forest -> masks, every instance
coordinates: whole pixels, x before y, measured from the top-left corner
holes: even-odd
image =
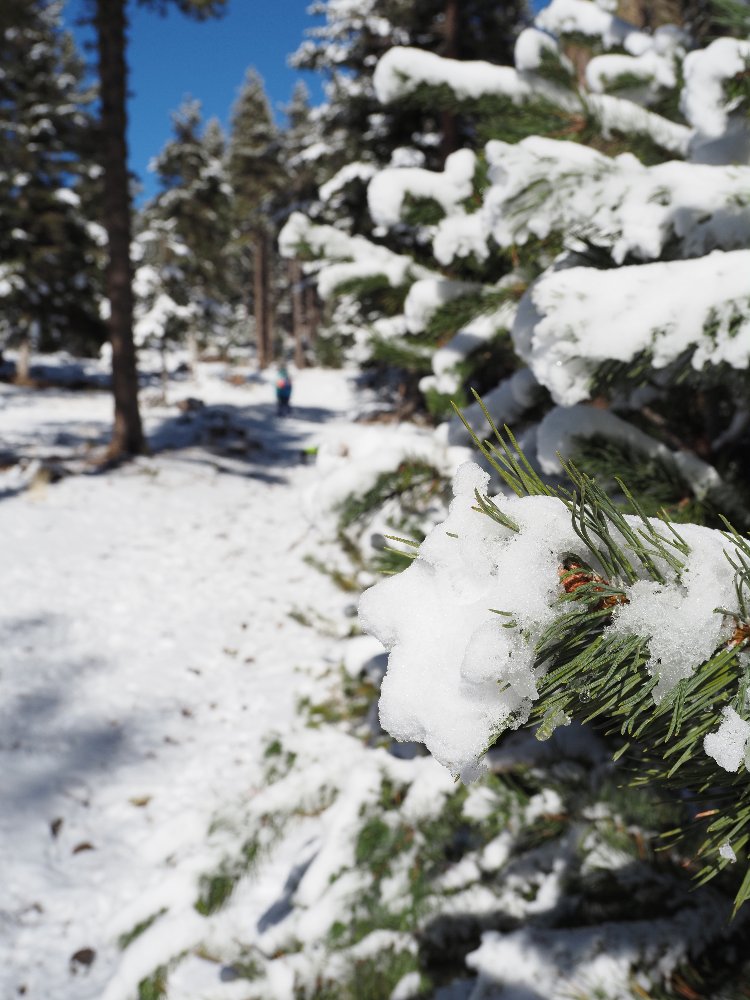
[[[261,16],[301,21],[297,49],[273,54],[297,79],[283,108],[249,59],[225,119],[204,113],[199,71],[143,177],[134,168],[133,39],[145,16],[162,39],[184,18],[202,33],[243,6],[240,0],[5,0],[0,5],[0,547],[0,998],[34,1000],[739,1000],[750,997],[750,1],[726,0],[321,0],[281,3]]]

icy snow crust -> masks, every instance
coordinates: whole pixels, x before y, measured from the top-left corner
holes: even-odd
[[[433,755],[454,773],[469,781],[481,772],[483,754],[500,729],[525,723],[536,695],[541,666],[536,662],[534,646],[559,613],[560,567],[565,556],[581,553],[581,541],[572,528],[570,512],[558,498],[495,496],[496,506],[519,527],[518,533],[476,510],[475,490],[484,493],[490,477],[470,461],[457,470],[448,518],[429,533],[410,568],[365,592],[360,603],[360,624],[390,649],[389,668],[381,690],[381,725],[397,739],[424,742]],[[695,525],[680,525],[680,533],[691,549],[680,579],[662,563],[665,585],[645,578],[623,588],[629,602],[618,607],[609,631],[617,634],[642,636],[650,641],[649,671],[660,679],[654,696],[657,700],[711,656],[728,634],[722,615],[715,613],[716,606],[734,607],[733,574],[725,556],[726,542],[721,534]]]

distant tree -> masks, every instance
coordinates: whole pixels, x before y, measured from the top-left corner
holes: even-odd
[[[131,208],[128,178],[126,133],[127,123],[126,100],[127,84],[126,40],[127,0],[90,0],[93,5],[93,21],[96,28],[101,106],[101,142],[104,171],[104,207],[109,249],[107,276],[107,291],[110,303],[109,329],[112,348],[112,377],[115,408],[114,430],[109,450],[112,459],[144,452],[145,443],[138,405],[138,383],[133,332],[133,299],[130,251],[131,233]],[[200,21],[223,12],[227,0],[138,0],[141,5],[165,14],[170,6],[176,6],[181,12]]]
[[[254,69],[249,69],[232,112],[228,160],[230,181],[233,189],[233,242],[238,254],[248,263],[247,271],[252,270],[253,290],[252,297],[259,367],[264,368],[272,360],[273,350],[271,283],[274,263],[271,239],[276,233],[277,223],[274,218],[274,201],[285,180],[280,169],[280,142],[279,131],[274,123],[262,79]]]
[[[302,81],[297,81],[289,105],[284,108],[287,124],[281,135],[284,174],[286,179],[284,204],[278,218],[284,222],[294,210],[314,214],[320,185],[331,176],[326,164],[326,146],[321,131],[319,109],[311,107],[308,89]],[[306,364],[305,348],[315,346],[319,316],[319,304],[314,281],[307,277],[300,261],[292,258],[288,262],[287,283],[290,308],[288,319],[294,345],[295,363],[299,368]]]
[[[48,349],[67,347],[79,351],[97,347],[104,337],[98,309],[97,246],[85,194],[93,127],[92,92],[83,84],[83,66],[70,35],[61,29],[61,3],[39,2],[5,6],[0,24],[0,204],[3,226],[0,235],[0,341],[19,344],[17,379],[27,381],[30,347]]]
[[[140,214],[136,244],[139,265],[136,274],[136,342],[154,338],[161,346],[171,337],[187,340],[194,360],[200,347],[205,346],[208,334],[232,325],[233,307],[227,249],[230,233],[231,191],[226,177],[224,155],[225,139],[220,124],[214,118],[203,127],[199,101],[186,101],[173,116],[173,136],[153,163],[161,189]]]

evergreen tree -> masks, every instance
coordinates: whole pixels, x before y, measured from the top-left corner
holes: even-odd
[[[126,45],[127,0],[91,0],[98,47],[98,67],[101,107],[101,137],[104,173],[103,194],[108,244],[107,291],[110,307],[109,330],[112,347],[112,376],[115,411],[114,431],[109,450],[112,458],[143,452],[145,444],[138,405],[138,383],[133,332],[133,299],[130,251],[131,239],[131,211],[127,164],[127,118],[126,103],[127,81]],[[199,20],[221,13],[226,0],[139,0],[144,5],[164,14],[172,2],[182,12]]]
[[[333,224],[335,229],[368,236],[398,253],[406,252],[419,266],[426,262],[421,232],[409,226],[385,228],[373,220],[367,201],[367,187],[374,175],[385,166],[439,168],[448,152],[459,143],[477,144],[477,109],[419,94],[405,101],[382,103],[375,92],[374,72],[379,58],[394,45],[409,45],[424,53],[452,52],[461,60],[508,58],[525,12],[525,4],[463,3],[459,5],[428,0],[416,4],[373,0],[363,6],[320,4],[313,10],[326,16],[326,25],[310,30],[310,37],[292,58],[296,66],[325,72],[329,78],[326,104],[319,110],[319,123],[327,150],[323,167],[329,176],[319,190],[319,201],[304,209],[308,218]],[[395,287],[358,266],[340,270],[339,291],[347,293],[328,306],[321,346],[347,351],[355,340],[354,358],[372,360],[373,354],[363,343],[365,330],[386,311],[399,312],[408,286]],[[386,347],[378,351],[378,362],[406,362],[400,367],[424,375],[425,351],[405,353],[398,359]],[[409,408],[414,402],[415,377],[408,375],[399,380]],[[383,255],[375,252],[371,260],[383,260]],[[285,243],[285,252],[295,252]]]
[[[12,11],[0,34],[0,61],[4,68],[0,80],[0,203],[4,225],[0,237],[0,298],[2,305],[0,338],[21,344],[17,377],[27,379],[29,346],[47,350],[63,347],[78,351],[94,350],[102,341],[97,272],[97,248],[91,221],[93,205],[86,203],[88,166],[84,158],[91,152],[93,123],[90,106],[93,95],[83,85],[83,68],[71,37],[62,30],[60,3],[34,2]]]
[[[259,367],[264,368],[272,361],[274,349],[272,286],[274,266],[272,243],[277,226],[274,216],[275,197],[281,188],[283,178],[280,168],[280,142],[278,130],[274,123],[262,80],[255,70],[249,69],[232,112],[228,154],[228,170],[233,193],[233,235],[234,249],[238,259],[243,262],[244,281],[252,275],[252,295],[247,288],[245,300],[252,300]]]
[[[639,31],[600,4],[554,0],[518,38],[514,67],[472,66],[414,49],[390,49],[379,62],[374,83],[384,102],[417,102],[472,118],[483,147],[454,152],[440,172],[405,166],[377,172],[367,188],[373,221],[391,234],[418,233],[414,253],[391,254],[381,245],[295,215],[284,230],[282,245],[316,260],[322,296],[366,303],[370,340],[397,362],[432,370],[422,387],[447,399],[478,387],[488,401],[443,426],[448,443],[474,442],[496,485],[477,467],[459,470],[449,520],[431,533],[408,570],[364,595],[361,622],[393,650],[381,700],[382,723],[396,738],[423,742],[451,771],[471,778],[490,747],[502,761],[510,730],[533,725],[542,740],[573,721],[594,726],[621,768],[591,775],[586,808],[561,768],[550,765],[549,780],[566,787],[563,825],[574,841],[592,813],[628,815],[648,787],[661,799],[641,821],[646,865],[627,866],[639,884],[637,912],[615,861],[579,859],[570,865],[571,840],[545,823],[547,871],[566,871],[560,893],[544,912],[545,930],[528,925],[511,934],[501,907],[477,961],[498,992],[519,983],[507,954],[528,946],[560,954],[575,941],[570,925],[587,924],[606,941],[617,925],[627,941],[640,917],[675,942],[683,940],[683,897],[689,873],[712,885],[700,906],[720,922],[750,896],[747,853],[750,831],[747,773],[750,551],[745,533],[750,522],[748,268],[750,239],[747,63],[750,41],[726,37],[700,49],[678,27]],[[701,926],[684,967],[666,969],[638,947],[610,995],[740,996],[748,983],[745,915],[728,928]],[[578,968],[556,964],[569,995],[596,996],[594,955]],[[633,780],[638,788],[614,804],[606,783]],[[518,437],[492,431],[511,422]],[[670,853],[650,855],[661,842]]]
[[[418,148],[429,166],[438,166],[446,151],[438,136],[446,120],[429,108],[397,107],[385,108],[377,101],[371,76],[379,58],[394,45],[408,45],[465,60],[481,58],[500,63],[511,59],[513,41],[526,8],[523,2],[499,4],[485,0],[470,0],[459,4],[449,0],[369,0],[357,6],[324,1],[314,4],[310,12],[325,16],[325,25],[308,30],[309,38],[292,58],[293,66],[325,73],[329,79],[328,101],[324,111],[327,138],[336,170],[359,158],[382,166],[388,163],[395,148],[406,146]],[[451,144],[458,144],[464,126],[459,126]]]
[[[187,340],[194,360],[200,347],[206,347],[208,337],[221,340],[231,329],[233,322],[232,292],[227,251],[230,232],[231,193],[225,173],[223,132],[217,120],[211,120],[202,128],[199,102],[187,101],[173,116],[174,135],[153,163],[162,190],[142,211],[136,244],[139,258],[136,274],[136,339],[140,342],[153,337],[163,347],[167,339]]]

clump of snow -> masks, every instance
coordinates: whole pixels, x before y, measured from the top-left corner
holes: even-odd
[[[398,286],[421,277],[426,277],[432,274],[427,268],[414,263],[410,256],[397,254],[360,236],[352,236],[331,226],[315,224],[303,214],[294,212],[279,235],[279,248],[283,256],[296,257],[302,247],[311,250],[314,255],[322,257],[326,262],[317,272],[317,289],[322,298],[327,298],[345,282],[375,276],[383,276],[393,286]]]
[[[569,59],[561,53],[556,39],[550,34],[535,27],[529,27],[521,31],[516,41],[514,51],[514,62],[519,73],[536,72],[542,67],[545,53],[549,53],[565,67],[572,74],[575,70]]]
[[[371,487],[380,473],[395,470],[403,460],[419,460],[433,465],[440,472],[448,476],[452,474],[459,461],[463,461],[466,454],[464,449],[448,447],[426,429],[405,423],[392,427],[354,424],[331,432],[320,444],[317,455],[317,477],[306,493],[305,504],[311,518],[316,519],[334,510],[350,495],[361,495]]]
[[[497,310],[477,316],[464,325],[444,346],[437,349],[432,356],[432,364],[434,376],[427,376],[420,381],[420,388],[424,393],[427,388],[433,388],[442,393],[449,394],[456,392],[460,388],[461,378],[456,366],[482,344],[488,342],[501,331],[510,329],[515,312],[515,306],[511,303],[506,303]]]
[[[719,856],[731,863],[735,863],[737,860],[736,854],[729,842],[724,842],[719,848]]]
[[[689,128],[648,110],[629,100],[611,95],[590,93],[585,97],[585,103],[598,122],[604,136],[609,137],[614,132],[646,136],[663,148],[678,156],[683,157],[688,153],[692,132]]]
[[[384,104],[403,98],[423,84],[437,87],[443,84],[450,86],[458,98],[477,98],[488,92],[506,96],[517,101],[530,95],[532,91],[528,83],[521,79],[514,68],[493,65],[480,61],[461,61],[446,59],[425,50],[409,47],[393,47],[387,51],[379,61],[373,77],[373,81],[377,97]]]
[[[547,393],[539,384],[529,368],[521,368],[483,396],[482,403],[497,427],[502,427],[506,424],[516,426],[526,412],[541,402]],[[436,431],[436,435],[454,445],[466,445],[471,441],[471,435],[461,419],[456,415],[448,422],[440,425]],[[491,432],[481,406],[475,402],[462,411],[463,417],[479,438]]]
[[[499,724],[524,720],[537,690],[532,641],[554,617],[554,600],[559,585],[558,568],[563,554],[577,546],[569,515],[562,503],[549,497],[496,498],[495,502],[521,529],[518,533],[475,511],[474,490],[486,488],[487,475],[471,463],[458,471],[454,485],[455,496],[446,521],[431,531],[420,548],[418,559],[404,572],[365,592],[359,605],[363,629],[377,636],[391,652],[380,704],[382,725],[397,739],[424,742],[439,761],[468,780],[476,776],[480,760]],[[509,612],[519,629],[503,629],[505,619],[492,612],[492,608]]]
[[[448,155],[443,172],[428,171],[420,167],[401,167],[382,170],[370,181],[367,194],[370,213],[376,224],[391,227],[400,221],[404,199],[408,194],[414,198],[432,199],[439,203],[447,215],[456,211],[461,202],[471,195],[476,162],[476,156],[472,150],[464,149]]]
[[[645,990],[661,986],[675,968],[688,957],[693,942],[704,940],[709,927],[717,933],[724,918],[717,912],[683,910],[675,918],[603,923],[593,927],[554,929],[527,927],[508,933],[492,931],[483,933],[480,947],[467,957],[467,964],[478,972],[478,979],[473,996],[495,996],[522,997],[526,1000],[566,1000],[573,996],[600,996],[612,1000],[630,1000],[635,980]]]
[[[727,129],[728,119],[733,107],[725,95],[724,86],[728,79],[747,70],[747,62],[750,57],[750,41],[725,37],[716,39],[704,48],[687,53],[683,63],[684,85],[681,95],[681,109],[690,123],[705,139],[716,139],[721,137]]]
[[[455,214],[442,219],[437,225],[432,244],[432,250],[438,263],[447,266],[456,259],[473,255],[481,262],[489,257],[488,234],[485,217],[480,211],[469,214]]]
[[[369,182],[377,173],[377,169],[372,163],[354,162],[345,165],[328,181],[319,188],[319,197],[324,202],[329,201],[333,196],[355,180]]]
[[[689,351],[693,368],[724,363],[741,370],[750,365],[750,322],[748,315],[747,275],[750,268],[750,250],[723,253],[718,251],[696,260],[651,263],[602,271],[586,267],[575,267],[544,274],[525,294],[533,309],[519,308],[512,333],[517,350],[527,360],[540,383],[547,387],[558,404],[571,405],[589,397],[593,375],[604,361],[629,362],[641,354],[648,354],[654,368],[662,368]]]
[[[726,541],[721,533],[698,525],[679,525],[679,535],[690,547],[681,576],[664,584],[642,579],[624,590],[629,602],[618,606],[611,628],[613,632],[624,635],[639,635],[649,639],[650,657],[647,668],[660,679],[654,695],[657,700],[673,688],[678,681],[691,675],[699,665],[710,657],[728,636],[728,628],[716,606],[730,607],[735,603],[734,578],[726,558]]]
[[[640,44],[648,44],[648,35],[636,31],[633,25],[623,20],[589,0],[553,0],[550,4],[540,11],[535,20],[537,27],[558,35],[579,34],[599,39],[606,48],[624,46],[630,49]]]
[[[435,313],[444,305],[457,298],[477,292],[482,286],[469,282],[452,280],[441,277],[429,277],[415,281],[410,288],[404,304],[404,312],[408,330],[413,333],[421,332]]]
[[[724,718],[717,731],[706,735],[704,739],[704,750],[711,757],[726,771],[736,773],[745,760],[745,756],[747,743],[750,738],[750,724],[740,717],[736,711],[727,705],[722,712]]]
[[[582,144],[531,136],[514,145],[492,140],[486,147],[492,185],[486,194],[482,215],[488,231],[501,246],[526,242],[531,236],[543,239],[552,232],[575,232],[611,251],[613,259],[620,264],[629,253],[647,261],[659,257],[668,241],[678,238],[681,256],[694,257],[715,249],[745,248],[750,238],[750,212],[745,194],[750,186],[750,171],[747,167],[702,165],[668,162],[648,168],[627,152],[612,159]]]

